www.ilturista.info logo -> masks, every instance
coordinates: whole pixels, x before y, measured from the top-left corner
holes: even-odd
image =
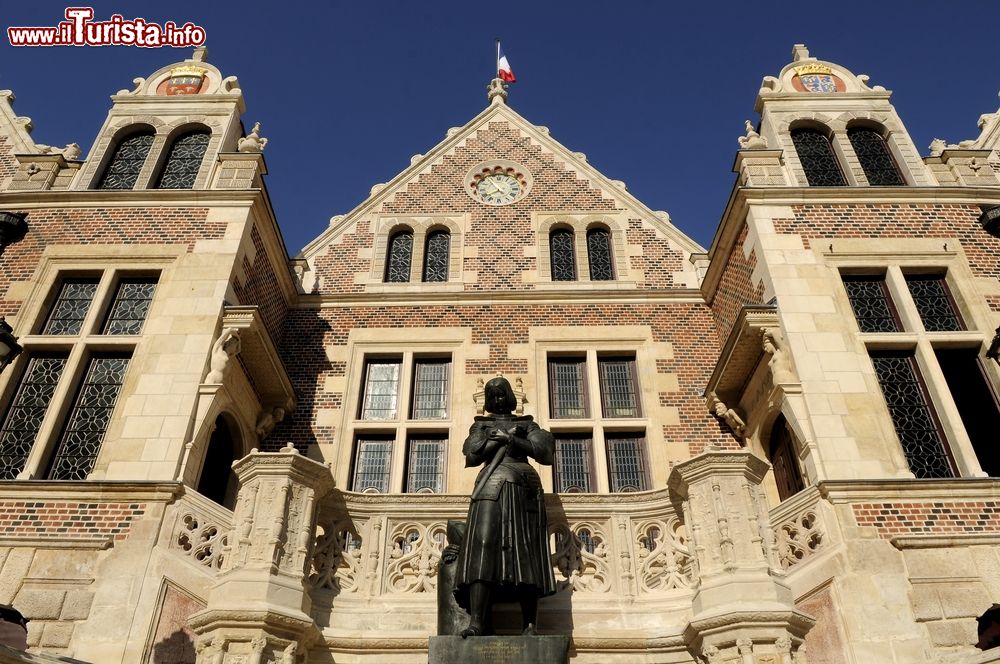
[[[8,27],[7,32],[10,43],[14,47],[29,46],[134,46],[147,48],[200,46],[205,43],[206,33],[204,28],[189,22],[179,26],[173,21],[167,21],[162,25],[147,21],[142,18],[124,19],[122,15],[114,14],[106,21],[93,21],[94,11],[92,7],[67,7],[64,13],[67,20],[59,22],[55,27]]]

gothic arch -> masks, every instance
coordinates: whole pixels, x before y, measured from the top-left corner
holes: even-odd
[[[206,441],[205,451],[197,484],[197,491],[206,497],[229,509],[234,509],[238,490],[238,480],[231,467],[233,462],[245,456],[248,452],[246,443],[248,439],[244,434],[237,418],[227,411],[223,411],[217,416]]]

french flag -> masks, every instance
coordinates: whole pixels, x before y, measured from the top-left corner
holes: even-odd
[[[497,62],[498,72],[498,77],[502,80],[509,83],[516,83],[516,78],[506,56],[503,52],[498,40],[498,58]]]

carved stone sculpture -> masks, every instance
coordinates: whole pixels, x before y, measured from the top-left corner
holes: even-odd
[[[469,615],[463,608],[459,606],[454,595],[456,568],[456,564],[460,549],[466,533],[466,523],[459,521],[453,520],[448,522],[446,532],[447,545],[443,551],[439,565],[438,576],[437,595],[438,611],[437,622],[439,635],[458,635],[468,625]]]
[[[746,135],[738,139],[739,144],[741,149],[745,150],[762,149],[767,149],[768,145],[767,140],[760,135],[754,128],[751,122],[748,120],[745,121]]]
[[[256,425],[255,430],[261,440],[263,440],[269,435],[276,425],[282,421],[286,414],[285,409],[281,407],[276,407],[270,410],[263,410],[258,418]]]
[[[544,465],[551,465],[554,452],[554,439],[551,433],[540,428],[531,417],[513,415],[517,401],[510,383],[504,377],[496,377],[485,384],[485,416],[477,416],[463,447],[467,468],[483,464],[471,496],[466,535],[460,547],[456,563],[455,596],[459,605],[468,610],[471,616],[469,624],[460,634],[464,637],[486,635],[491,631],[489,618],[493,603],[499,601],[518,601],[522,607],[523,634],[535,635],[538,598],[554,594],[556,586],[550,560],[547,520],[540,478],[528,462],[529,456]]]
[[[251,132],[246,137],[238,139],[237,151],[243,153],[262,153],[269,139],[260,137],[261,122],[258,122],[253,125]]]
[[[780,331],[773,328],[764,329],[762,340],[762,350],[771,356],[768,363],[772,375],[772,379],[775,384],[792,383],[797,381],[791,368],[787,351],[783,347]]]
[[[746,425],[744,418],[734,409],[729,407],[719,399],[715,392],[709,394],[707,399],[708,403],[709,412],[719,419],[725,422],[737,438],[741,439],[745,437]]]
[[[232,356],[240,352],[241,344],[238,330],[234,328],[225,328],[214,344],[210,361],[210,369],[205,379],[205,383],[221,383],[228,369]]]

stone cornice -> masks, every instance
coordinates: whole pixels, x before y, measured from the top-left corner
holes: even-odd
[[[152,501],[172,502],[185,490],[181,482],[137,481],[60,481],[38,480],[9,480],[0,482],[0,500],[25,500],[27,496],[33,501],[62,500],[79,500],[85,502],[111,501],[115,502]]]
[[[952,501],[973,500],[980,501],[988,498],[1000,500],[1000,478],[967,478],[923,479],[887,478],[883,479],[849,480],[827,480],[819,482],[818,489],[824,498],[835,504],[849,503],[862,501],[875,502],[910,501]]]
[[[36,209],[50,207],[132,207],[155,206],[190,207],[227,207],[250,206],[262,196],[262,189],[237,190],[207,189],[172,190],[164,189],[143,189],[126,191],[108,190],[78,190],[0,191],[0,206],[27,209]]]
[[[266,407],[279,406],[291,411],[295,404],[295,393],[275,343],[265,327],[257,306],[230,306],[224,307],[222,319],[222,329],[233,328],[240,330],[242,348],[241,355],[243,362],[251,376],[260,401]]]
[[[890,538],[890,542],[896,549],[961,548],[971,546],[995,546],[1000,545],[1000,533],[975,533],[973,534],[925,535],[909,536],[898,536]]]
[[[501,291],[485,293],[481,291],[456,292],[452,291],[435,292],[430,284],[427,289],[420,292],[386,294],[357,293],[301,295],[295,308],[304,309],[368,306],[412,306],[431,303],[436,304],[486,305],[499,303],[576,304],[705,304],[701,292],[694,288],[681,288],[669,290],[636,290],[592,289],[572,291],[539,288],[531,291]]]

